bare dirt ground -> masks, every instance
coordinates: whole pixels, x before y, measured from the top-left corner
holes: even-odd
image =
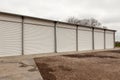
[[[35,58],[35,61],[44,80],[120,80],[120,50],[115,50],[117,51],[111,51],[99,52],[95,52],[80,54],[74,54],[54,56],[44,57],[39,58]]]

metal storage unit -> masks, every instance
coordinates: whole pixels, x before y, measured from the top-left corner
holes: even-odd
[[[94,32],[94,48],[97,49],[104,49],[104,30],[95,29]]]
[[[24,21],[24,54],[34,54],[45,53],[54,52],[54,29],[53,24],[54,26],[53,22],[42,21],[40,20],[28,18],[25,18]]]
[[[54,52],[60,52],[75,51],[90,50],[103,49],[107,49],[114,48],[115,36],[115,30],[106,29],[95,27],[85,26],[81,25],[77,25],[64,22],[62,22],[51,20],[43,19],[35,17],[26,16],[15,14],[0,12],[0,56],[10,56],[17,55],[36,54]]]
[[[76,27],[71,25],[62,24],[58,24],[56,29],[57,35],[57,52],[61,52],[72,51],[76,51]]]
[[[21,24],[22,26],[21,21],[22,21],[21,17],[9,15],[4,14],[0,14],[0,56],[10,56],[17,55],[21,55],[22,51],[21,50]]]
[[[105,39],[106,41],[105,40],[106,46],[107,49],[112,48],[114,48],[114,32],[110,31],[106,31],[105,33],[106,33],[105,37],[107,38]]]
[[[90,28],[78,27],[78,49],[79,51],[84,50],[92,50],[92,28]]]

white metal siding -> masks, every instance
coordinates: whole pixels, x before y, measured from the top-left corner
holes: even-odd
[[[20,16],[16,16],[5,14],[0,13],[0,20],[4,20],[17,22],[22,22],[22,18]]]
[[[24,19],[24,23],[25,23],[38,24],[51,26],[54,26],[54,22],[44,20],[31,18],[25,17]]]
[[[76,30],[74,29],[61,28],[57,27],[57,51],[59,52],[72,51],[76,51]]]
[[[21,23],[17,23],[9,22],[0,21],[0,56],[8,56],[17,55],[21,55]]]
[[[59,23],[58,22],[57,27],[66,28],[76,29],[76,26],[74,25],[67,24],[63,23]]]
[[[37,25],[25,24],[24,25],[24,48],[25,54],[34,54],[43,53],[54,52],[54,27],[50,27]]]
[[[106,47],[107,49],[112,48],[114,48],[114,35],[113,37],[114,33],[112,32],[106,32]]]
[[[79,51],[84,50],[92,50],[92,30],[78,30],[78,49]]]
[[[103,30],[95,30],[94,35],[94,48],[97,49],[104,49],[104,34]]]
[[[23,37],[24,35],[23,42],[24,50],[24,54],[33,54],[46,53],[53,52],[55,51],[54,28],[54,21],[51,21],[47,20],[28,17],[24,17],[24,32]],[[9,14],[0,13],[0,56],[6,56],[21,55],[22,53],[22,16],[13,15]],[[68,24],[60,22],[58,24],[57,22],[56,32],[57,48],[57,52],[63,52],[72,51],[76,51],[76,25]],[[84,50],[92,50],[92,30],[93,29],[80,26],[78,28],[78,49],[79,51]],[[104,49],[104,30],[95,28],[94,35],[94,48],[97,49]],[[105,39],[106,44],[105,44],[107,49],[110,48],[114,48],[114,32],[112,31],[107,30],[105,35],[106,39]]]

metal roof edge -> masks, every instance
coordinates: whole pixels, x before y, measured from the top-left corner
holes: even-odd
[[[83,27],[92,28],[104,30],[112,31],[116,32],[116,30],[108,29],[97,27],[88,26],[75,24],[61,21],[53,20],[40,18],[38,17],[36,17],[24,15],[12,13],[0,11],[0,13],[5,14],[18,16],[31,18],[43,20],[48,21],[60,23],[71,25],[73,25]]]

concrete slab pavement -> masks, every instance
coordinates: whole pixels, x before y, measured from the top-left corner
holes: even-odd
[[[10,58],[12,59],[8,58],[9,59],[5,58],[0,59],[0,80],[43,80],[36,66],[36,64],[35,64],[33,59],[31,58],[32,59],[28,59],[20,60],[20,56],[18,59]]]

